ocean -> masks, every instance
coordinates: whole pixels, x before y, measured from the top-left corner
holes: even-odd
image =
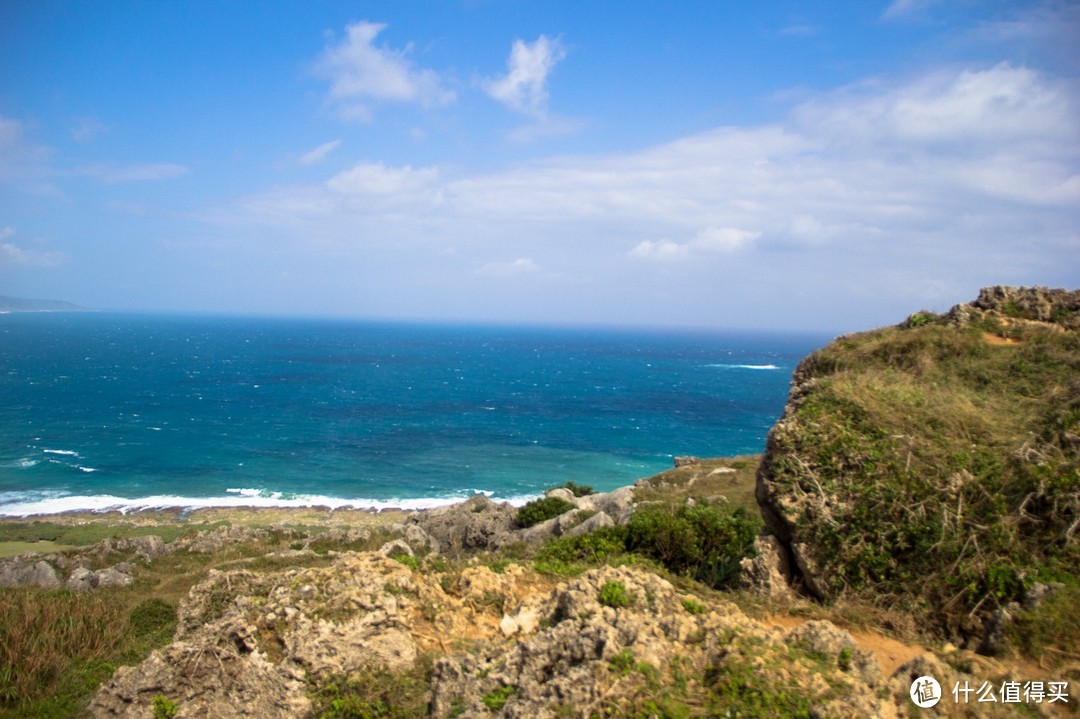
[[[0,315],[0,515],[17,516],[58,511],[218,506],[434,507],[459,501],[478,492],[520,504],[546,488],[571,481],[605,491],[670,468],[675,455],[722,456],[762,452],[768,430],[783,410],[793,369],[805,354],[828,341],[829,336],[733,332],[677,332],[568,328],[530,328],[325,320],[83,313],[15,313]]]

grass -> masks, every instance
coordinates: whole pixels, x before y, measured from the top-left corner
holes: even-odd
[[[341,543],[325,542],[323,555],[273,558],[265,554],[281,549],[287,537],[270,535],[265,541],[228,545],[212,555],[179,551],[156,559],[138,569],[135,583],[129,587],[78,592],[25,588],[0,590],[0,714],[6,717],[81,717],[92,694],[121,665],[139,664],[152,650],[170,643],[176,626],[176,606],[211,568],[225,569],[242,567],[260,573],[291,567],[324,566],[332,561],[325,552],[346,549]],[[168,536],[221,525],[113,527],[104,522],[73,526],[42,522],[0,524],[7,537],[28,537],[38,542],[45,535],[84,545],[126,536],[127,531]],[[390,535],[377,529],[369,542],[382,542]],[[117,561],[129,558],[121,553],[111,558]]]
[[[639,503],[659,502],[665,504],[677,504],[689,498],[696,501],[717,502],[721,496],[730,507],[742,507],[753,514],[757,512],[755,493],[756,472],[762,455],[746,455],[730,458],[703,459],[698,463],[675,468],[651,477],[635,490],[635,501]]]
[[[599,591],[598,600],[602,605],[614,608],[623,608],[631,606],[635,603],[635,598],[627,590],[623,583],[616,581],[608,581],[603,584]]]
[[[101,520],[74,524],[46,521],[20,522],[0,522],[0,544],[20,542],[28,543],[47,542],[71,547],[91,545],[109,539],[123,539],[140,536],[158,535],[166,542],[170,542],[182,535],[197,530],[217,528],[220,524],[200,526],[173,524],[135,525]]]
[[[0,707],[11,710],[10,716],[70,716],[77,713],[86,695],[111,674],[117,664],[140,660],[151,649],[169,642],[176,622],[174,608],[160,599],[143,600],[131,608],[131,592],[124,590],[101,590],[91,593],[21,589],[0,590],[0,648]]]
[[[422,657],[411,667],[401,671],[392,671],[384,667],[367,667],[344,676],[340,675],[323,678],[314,685],[310,693],[313,705],[310,716],[320,719],[412,719],[429,715],[428,698],[433,664],[430,657]]]
[[[1059,576],[1074,582],[1080,573],[1077,527],[1080,520],[1080,336],[1033,323],[1004,325],[991,321],[962,328],[923,315],[903,326],[845,337],[806,359],[802,369],[816,379],[801,399],[793,421],[773,433],[780,451],[768,457],[764,471],[790,495],[821,495],[814,512],[798,519],[798,539],[814,546],[831,594],[863,596],[886,606],[909,606],[938,618],[946,632],[963,631],[969,615],[977,616],[1022,598],[1035,580]],[[1007,333],[1016,343],[1001,346],[986,339]]]
[[[77,548],[73,545],[61,544],[47,540],[37,540],[35,541],[10,541],[0,542],[0,558],[5,558],[33,552],[45,554],[50,553],[57,553]]]

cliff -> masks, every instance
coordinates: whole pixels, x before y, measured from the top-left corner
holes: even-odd
[[[796,370],[784,415],[771,431],[757,479],[756,495],[768,528],[788,554],[788,578],[819,599],[860,597],[882,606],[912,608],[944,632],[962,639],[986,635],[1006,613],[1015,613],[1052,587],[1075,587],[1080,568],[1080,291],[993,287],[982,290],[974,302],[955,306],[946,315],[918,312],[898,326],[842,337],[806,358]]]

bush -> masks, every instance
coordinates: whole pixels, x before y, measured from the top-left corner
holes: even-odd
[[[628,550],[656,559],[672,572],[690,576],[714,588],[724,588],[733,585],[738,576],[739,561],[750,554],[754,540],[760,530],[760,520],[747,514],[743,508],[730,509],[719,506],[703,504],[691,507],[685,506],[677,508],[649,508],[635,512],[626,527],[625,545]]]
[[[516,523],[521,527],[525,528],[534,526],[564,513],[576,507],[571,502],[557,497],[546,497],[531,501],[519,509],[515,516]]]
[[[510,696],[517,692],[517,686],[504,685],[486,694],[481,698],[486,707],[494,711],[500,710],[504,707]]]
[[[583,485],[579,485],[572,481],[567,481],[566,483],[556,488],[563,488],[568,490],[576,497],[581,497],[595,494],[594,490],[591,486]]]
[[[176,716],[179,708],[176,702],[172,701],[165,696],[160,694],[154,696],[152,700],[152,706],[154,719],[171,719]]]
[[[615,581],[607,581],[601,588],[599,592],[599,602],[606,606],[614,608],[621,608],[631,606],[634,602],[633,596],[629,594],[625,586],[621,582]]]
[[[430,662],[423,658],[412,667],[401,671],[393,672],[384,667],[364,667],[346,676],[338,675],[323,678],[312,691],[313,709],[310,716],[322,719],[405,719],[427,715],[426,695],[430,687],[431,669]]]

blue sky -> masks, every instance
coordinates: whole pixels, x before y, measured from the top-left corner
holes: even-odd
[[[896,322],[917,308],[943,310],[997,283],[1080,286],[1080,3],[906,0],[875,2],[520,2],[508,0],[441,2],[73,2],[6,0],[0,4],[0,295],[63,299],[98,308],[494,322],[852,330]]]

